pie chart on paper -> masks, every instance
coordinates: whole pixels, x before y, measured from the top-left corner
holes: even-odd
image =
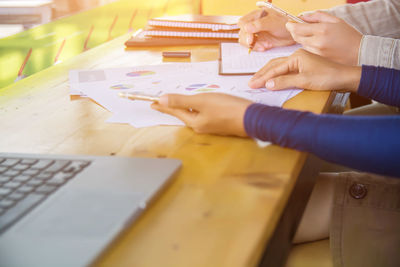
[[[136,71],[130,72],[126,74],[129,77],[138,77],[143,76],[154,75],[155,73],[154,71],[150,71],[144,70],[142,71]]]
[[[221,86],[214,84],[192,84],[185,88],[187,91],[202,92],[208,92],[215,91],[221,88],[219,87]]]
[[[117,90],[124,90],[134,88],[134,86],[130,84],[116,84],[118,85],[114,85],[110,87],[110,89]]]

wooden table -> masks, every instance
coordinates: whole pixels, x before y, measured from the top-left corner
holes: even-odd
[[[312,185],[312,180],[301,180],[307,184],[301,201],[289,199],[300,174],[311,179],[318,169],[304,163],[309,159],[308,154],[273,146],[261,148],[251,139],[196,134],[188,128],[165,126],[136,129],[131,126],[105,123],[110,113],[98,105],[87,99],[72,100],[69,95],[68,70],[73,69],[84,69],[129,66],[162,63],[161,51],[184,49],[175,47],[166,49],[156,48],[145,50],[124,50],[123,42],[129,37],[126,35],[84,53],[72,59],[44,70],[0,91],[0,151],[38,153],[108,155],[140,157],[177,158],[182,160],[183,166],[173,183],[162,193],[150,207],[102,256],[95,265],[104,266],[253,266],[259,263],[265,248],[268,247],[263,263],[283,261],[288,250],[292,233],[296,227]],[[316,113],[326,112],[332,104],[334,94],[326,92],[303,92],[283,105],[288,108],[312,111]],[[192,61],[205,61],[218,59],[218,50],[216,46],[186,47],[192,51]],[[296,201],[297,205],[285,208],[288,201]],[[282,233],[286,238],[279,238]]]

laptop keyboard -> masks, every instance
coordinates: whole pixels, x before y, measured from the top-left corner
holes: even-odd
[[[81,160],[43,159],[6,157],[0,157],[0,234],[26,214],[47,197],[69,181],[90,164],[90,161]]]

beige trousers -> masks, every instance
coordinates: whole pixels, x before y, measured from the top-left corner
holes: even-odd
[[[318,178],[304,213],[293,242],[298,243],[313,241],[330,238],[330,245],[334,266],[400,266],[400,179],[380,176],[366,173],[352,172],[349,168],[331,164],[324,164],[323,169],[331,173],[322,172]],[[398,114],[398,109],[377,103],[349,111],[345,115],[393,115]]]

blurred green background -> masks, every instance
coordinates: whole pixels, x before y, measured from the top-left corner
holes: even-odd
[[[92,28],[91,35],[87,44],[88,49],[92,48],[124,34],[130,31],[135,31],[145,26],[147,20],[151,17],[157,17],[165,15],[172,15],[192,13],[199,13],[199,7],[198,0],[154,0],[150,1],[132,0],[121,0],[98,7],[59,19],[53,21],[5,38],[0,39],[0,89],[12,83],[17,79],[20,68],[24,60],[30,49],[33,49],[22,74],[28,76],[53,65],[56,57],[65,39],[65,43],[58,57],[58,62],[67,60],[83,52],[86,40]]]

